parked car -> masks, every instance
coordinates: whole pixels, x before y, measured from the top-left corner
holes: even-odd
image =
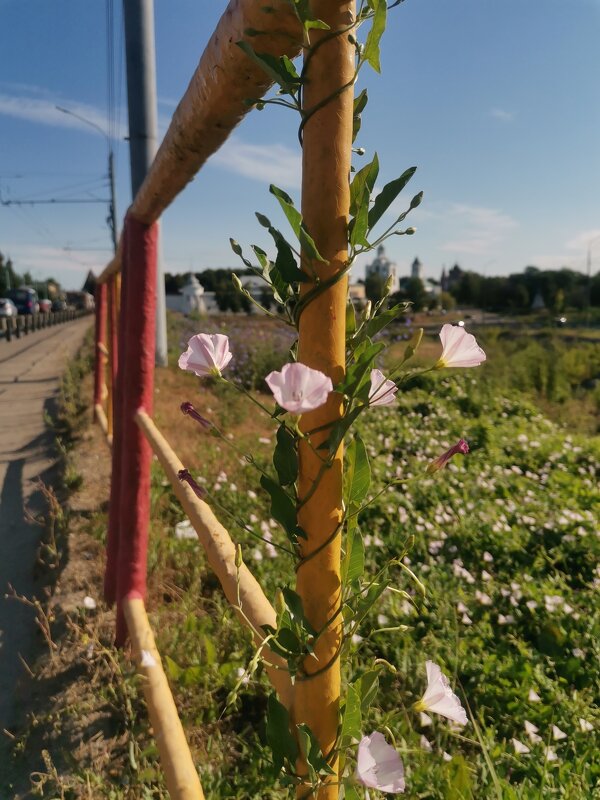
[[[64,298],[60,297],[56,298],[52,301],[52,312],[58,312],[67,310],[67,304]]]
[[[51,311],[52,307],[52,302],[48,299],[40,299],[39,302],[39,308],[40,312],[45,313],[47,313]]]
[[[7,293],[7,297],[12,300],[16,307],[19,314],[29,315],[39,311],[39,303],[37,293],[35,290],[29,287],[19,287],[21,288],[11,290]]]
[[[11,299],[7,298],[0,298],[0,317],[16,317],[18,313],[17,308]]]
[[[94,310],[94,299],[92,295],[83,291],[67,291],[66,296],[68,306],[76,310]]]

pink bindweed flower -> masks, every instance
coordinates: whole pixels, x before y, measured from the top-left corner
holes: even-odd
[[[280,372],[273,371],[266,376],[265,380],[272,392],[278,405],[291,413],[300,414],[311,411],[323,405],[326,401],[329,394],[334,388],[331,379],[323,373],[298,362],[285,364]]]
[[[208,334],[202,333],[191,337],[188,343],[188,349],[180,356],[178,364],[181,369],[193,372],[199,377],[212,376],[220,376],[222,371],[229,363],[232,357],[229,347],[229,338],[223,334]]]
[[[430,463],[425,471],[429,474],[433,473],[443,468],[452,457],[457,454],[467,454],[469,451],[469,447],[467,443],[464,439],[460,439],[458,443],[439,456]]]
[[[424,695],[414,706],[416,711],[427,711],[439,714],[462,725],[467,724],[467,717],[459,699],[452,691],[447,678],[441,671],[439,666],[428,660],[426,664],[426,668],[428,685]]]
[[[359,743],[357,757],[356,778],[365,786],[389,793],[400,793],[405,791],[404,769],[402,761],[396,750],[386,742],[385,738],[380,732],[374,732],[369,736],[364,736]]]
[[[208,420],[200,415],[195,408],[191,402],[188,401],[181,403],[180,409],[183,414],[189,416],[197,422],[203,427],[207,429],[212,428],[212,423]]]
[[[182,483],[184,482],[188,484],[192,489],[198,498],[204,499],[206,495],[206,490],[201,487],[195,480],[187,469],[183,469],[178,472],[178,478]]]
[[[448,367],[471,367],[478,366],[486,360],[486,354],[477,343],[475,337],[467,332],[462,327],[449,324],[444,324],[439,334],[443,348],[442,354],[435,366],[437,369]]]
[[[369,394],[369,406],[388,406],[393,405],[396,401],[397,387],[393,380],[386,379],[382,372],[377,369],[373,369],[370,374],[371,386]]]

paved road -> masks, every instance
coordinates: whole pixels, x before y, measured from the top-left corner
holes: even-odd
[[[40,529],[27,520],[26,509],[36,512],[43,509],[42,496],[36,486],[38,477],[51,484],[53,463],[50,437],[44,424],[44,413],[51,410],[56,401],[61,376],[67,362],[76,352],[82,343],[85,332],[92,323],[90,316],[34,333],[13,342],[0,341],[0,731],[11,726],[14,712],[12,700],[16,682],[25,673],[18,654],[27,659],[34,642],[35,624],[31,610],[16,601],[4,598],[9,582],[19,593],[31,596],[34,591],[33,571]]]

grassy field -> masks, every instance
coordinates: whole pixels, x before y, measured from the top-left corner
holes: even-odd
[[[394,409],[371,409],[362,418],[359,431],[367,443],[373,477],[372,493],[396,475],[407,482],[384,493],[362,514],[361,525],[369,574],[395,555],[401,555],[426,588],[423,598],[403,571],[397,569],[394,585],[408,596],[386,593],[349,644],[344,677],[354,679],[378,658],[395,667],[382,674],[378,702],[364,723],[364,733],[387,727],[404,759],[408,797],[434,800],[567,798],[577,800],[600,797],[600,636],[600,545],[598,488],[600,439],[597,434],[598,390],[592,385],[599,366],[595,345],[566,343],[555,337],[522,340],[489,329],[478,334],[490,358],[483,368],[415,378],[407,383]],[[149,563],[149,607],[157,639],[194,752],[207,798],[284,798],[290,794],[274,780],[265,743],[264,719],[269,687],[260,673],[238,686],[253,652],[249,641],[229,609],[196,541],[175,538],[175,526],[185,518],[157,464],[152,473],[152,523]],[[285,541],[272,520],[255,472],[241,455],[248,451],[267,469],[275,430],[236,391],[206,385],[175,367],[157,373],[155,419],[181,458],[209,492],[211,505],[242,546],[245,559],[272,597],[277,586],[294,584],[294,569],[288,557],[245,533],[234,520],[240,520],[277,544]],[[145,711],[126,659],[107,672],[106,659],[97,659],[94,669],[111,675],[114,693],[126,703],[111,702],[112,728],[110,767],[89,761],[71,769],[68,797],[83,797],[93,775],[94,798],[166,798]],[[195,322],[172,315],[169,329],[173,364],[192,332],[228,332],[236,357],[231,372],[249,388],[260,390],[264,373],[283,364],[290,341],[274,323],[237,317]],[[470,724],[458,731],[440,717],[428,721],[410,709],[425,688],[424,660],[440,663],[470,712]],[[472,449],[433,477],[423,474],[427,463],[462,436]],[[190,400],[223,431],[223,439],[207,435],[178,411],[183,400]],[[102,510],[86,521],[88,532],[101,542],[107,518]],[[421,361],[439,356],[441,345],[428,338],[420,352]],[[391,333],[388,359],[403,348],[404,328]],[[91,637],[88,620],[77,635]]]

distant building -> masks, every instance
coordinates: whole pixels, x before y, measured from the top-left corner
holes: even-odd
[[[423,281],[423,265],[421,261],[416,257],[413,262],[411,266],[411,278],[416,278]]]
[[[534,297],[531,308],[532,311],[538,311],[545,310],[546,306],[541,292],[538,288]]]
[[[183,305],[182,310],[184,314],[189,314],[193,312],[202,313],[206,313],[206,305],[204,297],[204,289],[194,274],[190,274],[187,282],[180,291],[183,296]]]
[[[362,307],[366,302],[366,289],[364,284],[349,284],[349,296],[352,301],[354,301],[357,307]]]
[[[451,289],[458,284],[461,280],[464,274],[464,272],[456,262],[450,270],[448,276],[448,288]]]
[[[398,281],[398,270],[397,265],[388,258],[385,254],[385,249],[383,245],[380,245],[377,250],[377,256],[371,263],[366,265],[366,277],[377,276],[385,283],[391,275],[392,282],[391,293],[396,292],[399,286]]]

